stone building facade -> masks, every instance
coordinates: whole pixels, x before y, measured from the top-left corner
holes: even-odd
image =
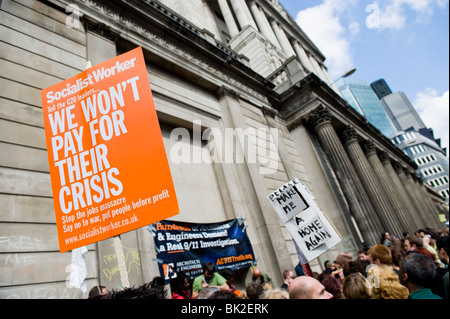
[[[259,267],[271,276],[277,286],[282,285],[282,270],[295,268],[298,258],[294,243],[265,197],[294,177],[300,179],[313,194],[318,205],[342,237],[341,243],[311,263],[312,269],[320,272],[324,260],[334,260],[340,251],[356,253],[362,246],[377,244],[383,231],[399,234],[425,226],[441,228],[437,215],[447,209],[443,200],[420,180],[415,172],[417,166],[340,97],[324,65],[325,57],[276,0],[120,0],[114,1],[92,0],[1,0],[0,5],[0,262],[0,298],[76,298],[87,296],[69,285],[71,253],[59,254],[43,124],[40,90],[84,71],[88,60],[93,66],[140,45],[143,49],[152,90],[181,212],[172,220],[200,223],[218,222],[239,217],[244,218]],[[130,285],[140,285],[159,275],[152,233],[145,227],[121,235]],[[100,283],[111,289],[121,286],[113,240],[109,239],[89,246],[85,257],[87,265],[87,290]],[[208,152],[206,141],[194,137],[197,132],[205,133],[209,129],[225,133],[227,129],[244,131],[251,137],[246,140],[233,139],[225,151],[233,160],[225,161]],[[192,161],[175,160],[178,143],[185,143]],[[249,272],[245,269],[237,274],[237,285],[242,288],[249,279]],[[253,158],[237,156],[248,148],[257,153]],[[190,133],[191,138],[179,140],[179,128]]]

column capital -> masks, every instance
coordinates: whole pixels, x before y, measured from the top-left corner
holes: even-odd
[[[376,155],[377,151],[376,152],[376,147],[373,141],[367,140],[369,141],[365,141],[362,145],[362,148],[366,156],[369,156]]]
[[[385,165],[389,163],[391,163],[391,158],[387,152],[386,151],[382,151],[380,154],[380,161],[381,161],[383,165]]]
[[[356,129],[352,126],[350,125],[348,126],[347,126],[343,132],[342,136],[344,144],[345,145],[349,143],[356,142],[359,140],[357,139],[358,135]]]
[[[394,168],[397,174],[404,173],[405,173],[405,166],[402,164],[396,161],[393,166],[394,166]]]
[[[321,105],[321,106],[312,111],[308,116],[307,119],[308,124],[311,125],[314,130],[318,129],[321,125],[327,124],[331,124],[332,115],[328,108],[323,105]]]
[[[236,100],[239,100],[240,96],[238,92],[225,86],[222,86],[216,91],[218,99],[219,100],[223,99],[225,97],[230,97]]]

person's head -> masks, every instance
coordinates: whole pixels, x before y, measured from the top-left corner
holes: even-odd
[[[337,255],[335,262],[336,266],[339,268],[343,267],[347,262],[352,261],[353,257],[353,256],[351,253],[343,252]]]
[[[136,288],[134,287],[129,288],[125,288],[122,290],[114,290],[109,292],[101,297],[101,299],[130,299],[153,300],[157,300],[166,299],[167,295],[167,291],[164,289],[153,288],[150,283],[148,283],[143,285]]]
[[[403,248],[405,251],[406,252],[414,250],[419,247],[423,247],[423,242],[421,238],[417,236],[413,235],[408,236],[410,237],[404,239]]]
[[[199,291],[197,299],[207,299],[213,294],[218,291],[219,291],[219,288],[215,287],[206,287]]]
[[[362,273],[356,272],[345,277],[343,284],[343,293],[346,299],[371,299],[372,295],[372,288],[366,277]]]
[[[105,286],[97,285],[93,287],[92,287],[90,291],[89,292],[88,298],[91,299],[97,298],[106,294],[107,292],[107,290]]]
[[[259,279],[262,275],[262,273],[260,269],[258,268],[254,268],[252,275],[253,279],[255,280]]]
[[[156,277],[154,277],[150,283],[150,285],[152,288],[159,289],[164,289],[165,285],[165,281],[162,277],[158,276]]]
[[[289,299],[289,294],[286,290],[278,288],[274,289],[272,289],[265,292],[263,296],[263,299],[271,299],[269,300],[276,299]]]
[[[434,245],[439,237],[439,235],[437,231],[431,228],[428,227],[426,228],[421,229],[417,232],[419,232],[419,237],[423,240],[427,235],[430,239],[430,245]]]
[[[181,293],[188,290],[189,286],[189,282],[188,278],[183,274],[185,273],[177,273],[177,274],[176,278],[172,279],[170,283],[171,288],[172,292],[179,293]]]
[[[381,245],[384,241],[385,240],[390,240],[391,238],[391,236],[389,232],[383,232],[381,235],[381,243],[380,241]]]
[[[365,250],[360,250],[358,253],[358,260],[368,260],[368,252]]]
[[[209,262],[208,262],[204,264],[203,269],[203,274],[206,280],[209,281],[213,276],[215,271],[215,267],[213,263]]]
[[[414,287],[417,289],[429,287],[433,280],[435,276],[436,271],[436,267],[433,261],[428,257],[422,254],[416,252],[412,252],[407,255],[402,262],[400,267],[399,276],[401,283],[407,287],[411,292],[411,288]]]
[[[368,251],[370,263],[373,264],[382,264],[391,265],[392,263],[392,257],[391,250],[387,247],[384,245],[375,245]]]
[[[256,282],[251,282],[246,288],[246,294],[248,299],[252,299],[255,300],[260,299],[263,293],[263,289],[262,285]]]
[[[329,276],[325,276],[322,280],[321,283],[325,288],[325,290],[333,295],[333,299],[343,299],[342,286],[341,281],[334,277],[335,276],[327,275]]]
[[[352,273],[358,272],[362,274],[364,274],[367,265],[363,265],[363,260],[356,260],[358,261],[353,261],[349,262],[344,265],[343,270],[344,277],[346,277]]]
[[[295,275],[293,271],[291,270],[284,270],[283,274],[284,284],[285,282],[288,286],[290,284],[295,277]]]
[[[229,268],[225,268],[221,270],[220,273],[227,281],[227,282],[231,282],[233,278],[234,274],[233,270],[232,270]]]
[[[240,299],[237,295],[231,292],[225,291],[221,291],[219,290],[210,295],[207,299]]]
[[[392,258],[392,262],[394,266],[399,267],[401,262],[403,258],[403,254],[400,250],[396,249],[391,249]]]
[[[449,254],[450,256],[449,249],[449,236],[445,236],[441,237],[436,241],[437,251],[439,257],[442,262],[446,264],[449,264]]]
[[[325,290],[325,287],[316,279],[311,277],[305,276],[301,276],[294,279],[289,287],[289,298],[292,299],[332,299],[333,295]]]

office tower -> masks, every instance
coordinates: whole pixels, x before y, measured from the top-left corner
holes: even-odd
[[[397,131],[402,131],[407,130],[412,127],[416,130],[423,129],[425,125],[419,115],[406,95],[402,92],[396,92],[382,98],[381,102]]]
[[[357,79],[340,79],[336,84],[344,98],[349,104],[369,121],[373,125],[383,133],[387,137],[389,137],[396,132],[396,131],[373,89],[371,87],[366,81]]]
[[[370,85],[375,93],[378,97],[380,99],[381,99],[386,96],[393,93],[388,85],[384,79],[380,79],[380,80],[374,82],[370,84]]]

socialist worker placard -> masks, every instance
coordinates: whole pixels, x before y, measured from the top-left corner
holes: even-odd
[[[90,68],[67,80],[45,89],[41,91],[46,140],[60,251],[64,252],[121,234],[173,216],[179,213],[177,200],[151,91],[142,49],[138,47],[122,55]]]

